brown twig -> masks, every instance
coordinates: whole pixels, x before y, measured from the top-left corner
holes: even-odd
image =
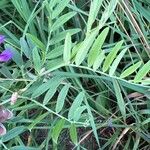
[[[118,144],[123,137],[129,130],[131,128],[125,128],[121,134],[116,142],[113,147],[112,150],[115,150]]]

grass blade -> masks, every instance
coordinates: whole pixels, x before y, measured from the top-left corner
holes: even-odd
[[[117,99],[117,103],[119,107],[119,109],[125,121],[126,115],[125,103],[124,100],[122,96],[120,87],[117,81],[118,80],[113,79],[113,83],[115,92]]]

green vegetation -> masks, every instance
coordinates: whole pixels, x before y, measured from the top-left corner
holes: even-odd
[[[1,52],[5,49],[10,49],[13,55],[12,59],[6,62],[0,62],[0,109],[4,109],[8,113],[13,112],[13,117],[9,115],[4,119],[0,118],[0,130],[6,128],[6,134],[0,136],[0,150],[57,150],[70,150],[75,149],[80,150],[115,150],[119,149],[126,150],[150,150],[150,73],[150,1],[148,0],[77,0],[0,0],[0,35],[5,35],[5,41],[0,48]],[[3,57],[1,53],[0,57]]]

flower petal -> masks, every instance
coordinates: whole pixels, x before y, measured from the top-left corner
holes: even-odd
[[[0,107],[0,122],[4,122],[8,119],[11,119],[13,117],[13,113],[9,110],[2,107]]]
[[[0,124],[0,136],[2,136],[6,134],[6,130],[5,126],[1,123]]]
[[[0,44],[4,42],[5,38],[5,36],[4,35],[0,35]]]
[[[6,62],[10,60],[13,56],[13,55],[10,49],[7,49],[3,51],[0,55],[0,62]]]

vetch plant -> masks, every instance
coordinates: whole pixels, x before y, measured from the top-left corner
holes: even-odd
[[[0,115],[2,115],[0,123],[0,134],[5,136],[0,136],[0,149],[24,150],[57,149],[88,149],[92,150],[99,149],[149,149],[150,109],[149,101],[150,93],[150,55],[146,55],[149,49],[150,41],[149,27],[150,19],[148,13],[150,2],[142,0],[132,0],[130,3],[119,0],[88,0],[68,0],[43,0],[36,3],[28,0],[15,0],[5,1],[0,2],[1,13],[0,28],[0,53],[0,106],[6,106],[1,108]],[[7,121],[12,114],[9,110],[13,110],[14,117],[12,121]],[[13,58],[13,63],[6,63]]]

